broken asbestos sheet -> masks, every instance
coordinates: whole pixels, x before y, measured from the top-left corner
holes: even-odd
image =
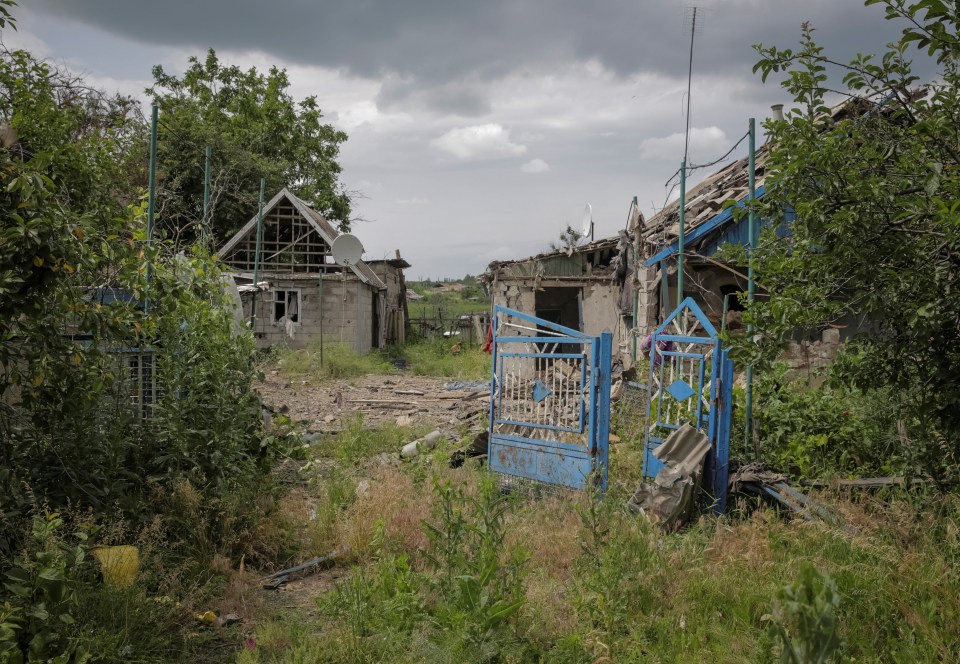
[[[653,455],[665,464],[657,474],[653,481],[642,483],[628,502],[631,511],[644,514],[666,531],[677,530],[686,520],[693,510],[695,489],[702,475],[703,462],[710,449],[710,445],[707,434],[685,423],[681,428],[675,431],[659,446],[653,450]]]

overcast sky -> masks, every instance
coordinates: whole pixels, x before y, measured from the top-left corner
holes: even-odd
[[[345,187],[363,194],[353,205],[366,222],[354,225],[370,260],[398,250],[413,264],[407,278],[455,277],[482,272],[491,260],[519,258],[544,250],[568,223],[579,227],[586,202],[592,205],[597,238],[614,235],[625,224],[630,200],[636,195],[646,216],[664,204],[664,183],[682,159],[690,21],[689,4],[660,0],[277,0],[20,0],[18,34],[4,36],[6,43],[64,63],[102,87],[140,95],[150,83],[151,66],[161,64],[170,73],[182,73],[189,57],[214,47],[223,62],[261,68],[277,65],[288,69],[294,96],[316,95],[328,121],[350,133],[341,155]],[[719,157],[745,133],[749,116],[764,120],[772,103],[789,102],[773,77],[765,85],[750,71],[757,58],[751,44],[796,46],[802,21],[809,20],[829,53],[842,61],[859,52],[875,52],[899,35],[900,27],[884,21],[882,8],[862,6],[862,0],[702,0],[694,49],[690,160],[697,164]],[[745,155],[745,143],[733,157]]]

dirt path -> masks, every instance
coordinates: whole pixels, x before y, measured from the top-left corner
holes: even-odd
[[[421,421],[448,428],[465,424],[470,428],[479,429],[489,404],[489,389],[480,382],[461,383],[452,379],[399,375],[370,375],[354,379],[324,381],[321,385],[305,380],[288,380],[275,370],[270,370],[257,388],[267,405],[304,426],[308,432],[336,432],[346,427],[357,413],[363,413],[365,427],[374,427],[397,422],[399,418],[406,417],[410,423]]]

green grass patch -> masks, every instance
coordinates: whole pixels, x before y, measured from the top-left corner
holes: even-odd
[[[245,653],[244,662],[288,661],[302,653],[336,653],[337,661],[615,662],[950,661],[960,649],[960,577],[955,570],[960,553],[960,500],[941,497],[938,510],[905,502],[838,505],[857,532],[848,532],[825,524],[783,519],[765,509],[744,517],[705,517],[681,533],[665,535],[623,508],[623,495],[613,489],[602,499],[490,501],[474,489],[453,492],[450,484],[424,482],[405,498],[411,505],[434,504],[429,549],[410,556],[383,551],[355,567],[352,574],[320,602],[321,614],[309,635],[293,624],[287,639],[275,622],[264,627],[265,645],[260,658]],[[488,583],[514,563],[517,574],[489,587],[508,598],[494,610],[494,600],[473,592],[475,583]],[[784,650],[809,654],[827,643],[834,654],[825,658],[784,659]],[[477,471],[463,469],[453,481],[469,488]],[[399,510],[376,526],[389,529]],[[482,552],[486,559],[462,555],[462,549]],[[517,557],[516,543],[534,555]],[[523,603],[519,610],[508,609],[514,599]],[[369,488],[375,502],[378,485]]]
[[[376,428],[365,428],[362,414],[357,413],[342,431],[332,435],[313,447],[313,453],[319,456],[337,459],[349,465],[383,453],[399,453],[400,448],[405,444],[423,436],[430,431],[428,425],[406,426],[399,426],[387,423]]]
[[[393,363],[397,360],[405,361],[405,371],[411,375],[470,380],[482,380],[489,376],[491,365],[490,356],[478,348],[465,347],[458,339],[436,339],[392,347],[384,351],[375,350],[366,354],[360,354],[345,345],[328,344],[323,347],[322,363],[318,344],[302,350],[282,349],[275,351],[271,359],[286,378],[293,379],[308,378],[318,382],[330,379],[353,378],[366,375],[388,375],[401,373]]]
[[[396,369],[385,356],[378,351],[362,354],[358,353],[345,344],[329,343],[323,345],[322,351],[319,343],[314,343],[309,348],[300,350],[288,349],[281,349],[276,352],[276,363],[282,374],[290,378],[298,378],[309,377],[315,380],[346,378],[351,378],[371,374],[387,374],[396,373]]]
[[[437,339],[407,345],[399,349],[399,356],[407,361],[407,369],[415,375],[454,378],[465,380],[479,380],[488,378],[491,370],[491,357],[479,348],[469,348],[457,340],[445,339]]]

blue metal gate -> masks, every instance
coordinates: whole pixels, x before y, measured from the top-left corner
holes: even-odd
[[[713,509],[719,513],[725,512],[729,469],[729,445],[732,407],[733,363],[721,345],[718,332],[692,298],[686,298],[650,338],[650,373],[646,439],[644,455],[644,477],[653,478],[664,464],[651,453],[673,432],[686,422],[707,434],[711,446],[704,472],[704,487],[714,498]]]
[[[491,469],[502,474],[549,484],[581,489],[591,482],[602,490],[606,490],[608,461],[612,335],[608,331],[598,336],[590,336],[564,326],[497,305],[494,309],[489,444],[488,462]]]

